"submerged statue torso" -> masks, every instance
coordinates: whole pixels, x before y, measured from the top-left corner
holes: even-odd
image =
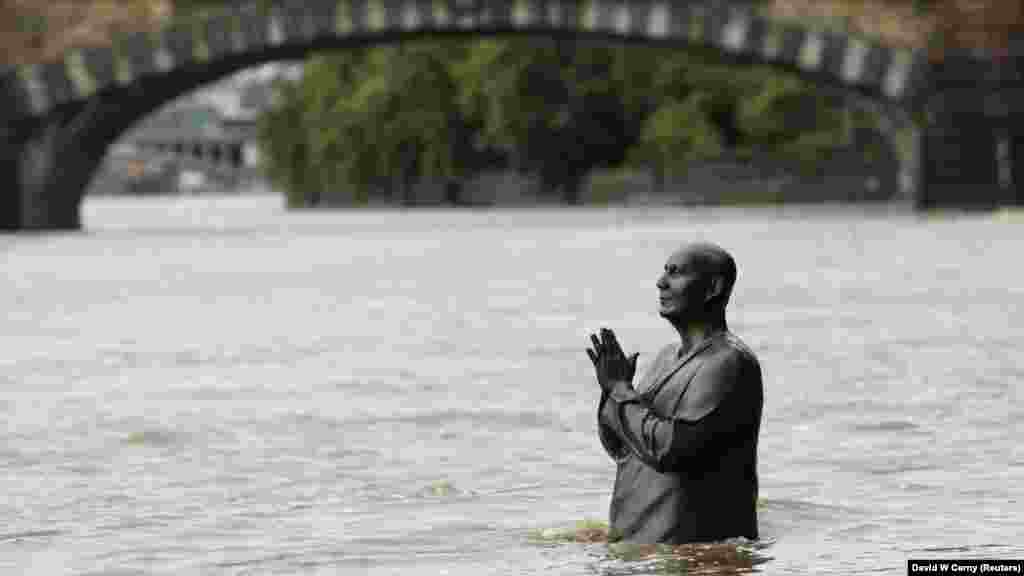
[[[756,456],[763,397],[760,367],[753,353],[733,335],[723,331],[680,357],[678,344],[664,348],[646,372],[634,395],[605,394],[601,400],[598,417],[601,442],[618,467],[610,508],[610,529],[613,536],[629,541],[648,543],[677,543],[720,540],[732,537],[758,538],[756,506],[758,491]]]

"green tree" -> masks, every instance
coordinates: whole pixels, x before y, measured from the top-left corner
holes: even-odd
[[[628,149],[639,137],[639,130],[631,120],[624,103],[623,84],[616,79],[616,47],[610,44],[561,39],[526,38],[482,41],[474,44],[466,59],[454,67],[462,105],[468,116],[479,119],[482,139],[490,146],[508,151],[516,168],[538,173],[543,188],[550,193],[560,192],[569,203],[579,203],[581,185],[588,172],[598,166],[622,163]]]
[[[594,42],[530,38],[474,41],[438,40],[355,50],[310,59],[303,80],[283,93],[283,104],[268,117],[264,136],[281,140],[268,146],[277,180],[287,184],[293,202],[316,203],[323,190],[351,187],[362,200],[380,186],[402,190],[405,197],[416,182],[426,179],[458,182],[489,166],[506,165],[537,174],[548,193],[560,192],[569,203],[579,202],[582,180],[597,166],[617,166],[627,161],[655,168],[655,174],[678,173],[690,162],[728,152],[742,157],[767,156],[813,169],[818,160],[851,141],[850,134],[867,121],[846,111],[842,100],[793,76],[765,67],[737,67],[708,52]]]
[[[426,180],[454,183],[470,175],[480,154],[472,145],[473,128],[459,106],[456,84],[449,68],[464,54],[465,48],[450,41],[434,41],[367,49],[357,58],[334,56],[317,60],[309,67],[305,79],[307,108],[316,110],[317,132],[312,136],[314,157],[324,164],[317,169],[321,172],[333,171],[331,184],[352,186],[363,199],[377,187],[397,188],[408,201],[412,187],[419,181]],[[454,200],[455,186],[449,186],[450,199]]]
[[[271,170],[279,181],[288,183],[292,203],[316,204],[324,191],[345,188],[355,191],[356,201],[365,201],[376,189],[397,186],[406,192],[422,177],[453,178],[460,173],[461,126],[453,84],[447,72],[446,46],[414,44],[370,49],[358,49],[313,57],[307,62],[302,79],[282,91],[280,105],[268,114],[261,133],[271,160]]]
[[[630,84],[635,87],[643,86],[651,92],[654,105],[649,105],[641,140],[631,153],[631,160],[652,166],[659,173],[679,173],[688,162],[718,156],[725,150],[740,158],[766,156],[810,170],[837,147],[849,143],[850,123],[862,121],[846,113],[844,100],[793,75],[765,66],[740,67],[711,52],[697,50],[687,51],[659,47],[640,49],[649,52],[640,62],[655,62],[655,71]],[[646,86],[642,81],[645,77],[653,79]]]
[[[264,169],[270,181],[277,187],[283,190],[289,207],[296,207],[315,202],[308,201],[307,196],[311,191],[314,197],[317,191],[310,189],[309,174],[310,159],[307,130],[295,128],[305,126],[306,120],[305,102],[301,98],[298,84],[286,81],[280,81],[274,86],[280,98],[278,104],[263,114],[259,122],[259,139],[265,161]]]

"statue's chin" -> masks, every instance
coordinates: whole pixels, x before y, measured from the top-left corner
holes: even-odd
[[[659,311],[659,315],[664,319],[674,326],[688,322],[686,316],[682,311],[672,308],[661,308]]]

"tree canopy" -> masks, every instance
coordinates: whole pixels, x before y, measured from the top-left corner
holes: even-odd
[[[738,156],[771,155],[808,166],[849,141],[851,122],[863,124],[871,118],[851,117],[840,99],[791,76],[764,67],[738,68],[710,53],[582,40],[538,38],[474,40],[444,39],[354,50],[311,57],[300,80],[282,86],[279,104],[264,118],[262,133],[274,181],[287,190],[292,204],[316,204],[321,192],[347,186],[361,201],[384,188],[405,194],[417,181],[443,181],[455,185],[487,167],[506,167],[538,175],[543,191],[578,203],[582,182],[593,168],[643,165],[662,175],[679,173],[691,161],[730,152]]]

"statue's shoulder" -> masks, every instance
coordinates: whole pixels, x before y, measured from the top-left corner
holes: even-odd
[[[728,333],[719,337],[702,352],[698,366],[694,371],[693,377],[687,382],[684,395],[677,404],[674,413],[685,420],[695,421],[709,414],[736,390],[741,391],[740,397],[743,404],[759,402],[763,395],[761,388],[760,370],[756,356],[750,348],[737,337]]]
[[[742,340],[737,336],[731,332],[726,332],[722,340],[722,344],[718,348],[717,353],[722,354],[727,357],[731,357],[742,363],[751,364],[759,367],[759,362],[757,357],[753,350]]]
[[[727,332],[721,336],[701,354],[699,371],[704,377],[697,380],[710,382],[721,381],[731,381],[737,378],[745,378],[760,374],[760,365],[756,355],[753,350],[734,334]]]

